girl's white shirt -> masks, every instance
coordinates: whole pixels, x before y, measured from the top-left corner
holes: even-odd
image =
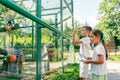
[[[98,54],[100,54],[104,56],[104,63],[102,64],[93,64],[92,62],[91,66],[91,69],[92,73],[98,75],[102,75],[107,74],[107,69],[106,56],[106,52],[104,47],[102,43],[101,43],[95,47],[94,48],[92,60],[98,60]]]

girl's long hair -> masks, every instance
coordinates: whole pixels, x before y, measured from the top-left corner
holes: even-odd
[[[108,51],[104,40],[103,39],[103,35],[102,31],[98,30],[100,29],[98,29],[92,30],[92,33],[96,36],[100,36],[101,38],[102,43],[105,49],[106,55],[106,59],[108,59]]]

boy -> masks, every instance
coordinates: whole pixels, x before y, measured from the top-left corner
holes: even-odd
[[[88,80],[88,64],[84,63],[84,60],[89,57],[89,52],[90,42],[91,42],[89,37],[88,36],[91,30],[92,30],[90,26],[83,26],[81,34],[83,38],[79,39],[78,38],[78,30],[77,29],[73,31],[73,44],[80,44],[80,60],[81,58],[80,63],[80,76],[82,80]]]

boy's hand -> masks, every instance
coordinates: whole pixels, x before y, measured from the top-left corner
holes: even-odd
[[[92,60],[92,58],[90,57],[88,57],[87,60]]]
[[[90,60],[84,60],[84,63],[89,64],[90,62]]]
[[[78,37],[77,33],[78,35],[78,30],[76,28],[73,32],[73,44],[76,44],[74,45],[78,44]]]
[[[73,35],[78,33],[78,30],[76,28],[73,32]]]
[[[7,26],[6,29],[8,31],[12,30],[11,29],[11,26]]]

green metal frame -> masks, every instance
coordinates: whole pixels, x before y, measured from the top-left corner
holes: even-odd
[[[35,16],[31,14],[27,11],[16,4],[10,0],[1,0],[0,3],[9,8],[17,12],[22,15],[23,15],[28,18],[36,22],[37,23],[38,23],[43,26],[44,26],[52,31],[53,31],[64,36],[68,36],[50,25],[41,20],[40,18]]]
[[[37,75],[36,76],[37,80],[39,80],[39,77],[40,79],[42,74],[41,73],[41,59],[42,61],[41,56],[41,44],[42,46],[41,39],[41,26],[43,26],[37,23],[37,27],[36,30],[37,30],[36,34],[38,34],[36,36],[37,40],[36,38],[37,42],[36,40],[37,50],[37,58],[36,71]],[[37,15],[41,20],[41,0],[37,0]]]
[[[62,2],[63,4],[63,0],[60,0],[60,11],[61,12],[55,13],[55,16],[57,17],[58,13],[60,13],[61,19],[60,18],[61,22],[58,22],[56,21],[55,25],[56,23],[56,28],[52,26],[41,20],[41,10],[42,12],[41,7],[42,7],[41,5],[41,1],[43,0],[37,0],[37,16],[35,16],[30,13],[16,4],[11,0],[0,0],[0,4],[1,4],[11,9],[24,16],[28,18],[37,23],[37,25],[36,30],[37,30],[36,34],[37,36],[36,38],[37,42],[36,40],[37,55],[36,71],[36,80],[41,80],[41,29],[43,25],[45,27],[56,33],[60,34],[62,37],[62,52],[61,50],[62,55],[62,59],[63,59],[63,54],[64,50],[63,45],[64,41],[63,38],[66,37],[66,38],[71,39],[71,37],[63,33],[63,21],[65,21],[72,17],[72,25],[74,30],[74,22],[73,18],[74,20],[73,11],[73,0],[71,0],[71,8],[70,8],[68,3],[64,0],[64,1],[67,6],[67,7],[69,10],[71,14],[72,15],[67,18],[63,20],[63,14],[62,10],[66,7],[63,7]],[[57,25],[59,25],[59,23],[62,27],[62,31],[60,31],[57,29]],[[64,66],[63,68],[64,64],[64,61],[62,60],[62,72],[64,72]],[[51,14],[44,14],[44,16],[49,15],[53,15]],[[45,9],[48,10],[52,10],[50,9]],[[57,18],[54,18],[56,19],[57,20]]]

